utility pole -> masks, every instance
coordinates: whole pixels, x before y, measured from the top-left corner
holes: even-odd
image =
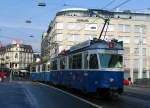
[[[12,65],[10,61],[10,71],[11,69],[10,73],[10,77],[9,82],[12,82]]]
[[[135,81],[132,79],[134,79],[133,75],[134,77],[134,71],[133,66],[134,68],[133,64],[134,60],[133,62],[133,58],[131,58],[130,63],[131,63],[130,68],[130,74],[131,82]]]
[[[141,25],[140,29],[140,33],[139,46],[139,68],[138,77],[139,79],[143,78],[143,39],[142,35],[143,27]]]

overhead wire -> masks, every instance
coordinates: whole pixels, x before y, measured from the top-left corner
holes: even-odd
[[[130,1],[132,0],[126,0],[123,2],[111,9],[112,11],[116,9],[129,2]]]
[[[127,3],[132,0],[126,0],[123,2],[111,9],[111,11],[116,10],[114,9],[118,8]],[[102,9],[106,8],[116,1],[117,0],[113,0],[111,1],[101,8]],[[106,33],[108,29],[110,22],[108,22],[107,25],[106,30],[104,36],[104,40],[106,36]],[[99,21],[99,17],[96,17],[95,20],[94,20],[91,22],[89,23],[93,23],[97,21],[98,19]],[[84,29],[86,28],[84,27],[79,30],[80,31]],[[65,5],[69,6],[71,5],[69,5],[65,3]],[[102,18],[101,18],[101,19],[105,20]],[[91,18],[86,18],[89,19]],[[100,27],[99,25],[99,27],[98,30]],[[66,37],[65,39],[67,39]],[[110,19],[110,18],[109,17],[109,19]],[[104,29],[105,29],[105,28],[104,27]]]
[[[113,0],[111,1],[101,8],[102,9],[106,8],[116,1],[117,0]]]
[[[111,1],[101,8],[99,9],[103,9],[106,8],[110,5],[116,1],[117,0],[113,0]],[[96,19],[89,23],[93,23],[97,21],[98,20],[100,19],[97,17],[94,18]],[[64,3],[66,7],[67,6],[73,6],[66,3]],[[84,27],[80,29],[80,31],[86,28]],[[91,18],[86,18],[89,20]],[[99,28],[98,27],[98,29],[99,29]]]
[[[117,8],[118,8],[123,5],[129,2],[130,1],[132,0],[125,0],[125,1],[121,3],[113,8],[111,9],[114,10]],[[113,0],[111,1],[101,8],[102,9],[106,8],[116,1],[117,0]],[[98,20],[100,19],[97,17],[96,16],[95,20],[94,20],[90,23],[93,23]],[[79,30],[81,30],[85,29],[85,27],[84,27]],[[89,17],[88,19],[90,19]],[[68,4],[67,5],[68,7]],[[107,26],[107,28],[108,28],[108,27]],[[106,33],[105,32],[105,34],[106,34]],[[10,37],[9,36],[9,38],[10,38]],[[14,39],[14,38],[13,37],[13,39]]]
[[[125,0],[125,1],[121,3],[113,8],[112,9],[111,11],[113,11],[118,8],[127,3],[132,0]],[[106,36],[106,35],[110,22],[108,21],[106,29],[104,36],[104,40]],[[101,38],[102,34],[101,34],[99,38]],[[109,21],[111,19],[109,16]],[[110,3],[111,3],[111,2],[110,1]]]

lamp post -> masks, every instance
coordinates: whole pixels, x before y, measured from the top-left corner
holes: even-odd
[[[139,79],[143,78],[143,40],[142,33],[143,29],[144,28],[140,27],[140,33],[139,46],[139,57],[140,55],[139,62],[139,70],[138,77]]]

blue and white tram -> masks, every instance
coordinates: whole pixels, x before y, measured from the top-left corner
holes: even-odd
[[[49,81],[53,83],[54,84],[62,85],[77,89],[88,93],[103,93],[101,94],[110,93],[119,93],[119,94],[123,92],[123,80],[124,76],[123,65],[123,43],[122,41],[118,42],[117,40],[108,41],[96,39],[94,40],[86,41],[70,48],[70,50],[62,52],[58,57],[52,59],[51,64],[50,77]]]

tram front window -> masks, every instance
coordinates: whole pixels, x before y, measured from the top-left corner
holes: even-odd
[[[119,55],[113,54],[99,54],[100,63],[102,68],[122,68],[123,66],[123,59],[122,55],[117,54]]]

